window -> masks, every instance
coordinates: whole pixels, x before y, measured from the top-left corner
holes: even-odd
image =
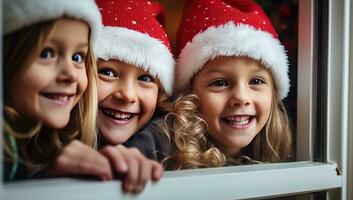
[[[300,195],[297,199],[308,198],[327,199],[353,199],[353,193],[347,189],[352,188],[353,144],[353,126],[348,123],[353,121],[353,90],[353,81],[348,79],[353,76],[353,70],[349,70],[349,65],[353,65],[353,41],[349,38],[353,25],[353,18],[350,11],[353,7],[349,0],[299,0],[298,66],[296,147],[298,147],[296,153],[297,162],[217,168],[167,172],[162,180],[156,184],[149,183],[143,193],[136,196],[124,195],[120,190],[121,186],[119,181],[106,182],[86,181],[67,178],[27,181],[6,184],[0,183],[0,197],[7,199],[86,199],[138,199],[234,199],[271,198],[292,195]]]

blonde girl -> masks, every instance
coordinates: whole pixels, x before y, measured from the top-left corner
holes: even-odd
[[[133,1],[127,0],[97,0],[96,2],[100,9],[104,25],[101,38],[98,42],[96,52],[98,60],[97,64],[98,70],[98,91],[99,107],[97,119],[97,126],[99,130],[99,138],[102,144],[123,144],[126,146],[138,148],[144,155],[151,159],[159,160],[163,157],[163,153],[156,148],[158,144],[163,145],[163,141],[160,141],[157,133],[149,130],[149,126],[153,126],[150,121],[163,115],[161,107],[167,96],[171,94],[173,85],[174,65],[174,61],[168,38],[163,28],[164,22],[163,8],[156,2],[145,0],[137,0]]]
[[[96,88],[96,71],[95,60],[92,53],[92,45],[99,32],[101,21],[98,9],[93,1],[73,2],[69,0],[62,0],[58,1],[52,0],[46,1],[34,0],[30,1],[20,0],[16,1],[6,0],[4,4],[4,28],[3,39],[4,77],[3,81],[4,89],[4,123],[5,180],[15,180],[27,178],[37,171],[47,167],[63,150],[64,146],[74,139],[79,140],[86,145],[92,147],[96,146],[95,124],[97,99]]]
[[[291,151],[291,134],[289,122],[285,109],[281,101],[287,94],[289,90],[288,65],[286,52],[278,39],[278,36],[267,16],[257,4],[249,0],[231,0],[227,1],[215,0],[188,0],[185,5],[183,19],[179,27],[178,38],[179,52],[176,70],[176,88],[180,92],[180,96],[175,102],[171,112],[167,118],[167,122],[176,152],[168,159],[168,167],[174,169],[180,169],[223,166],[228,165],[252,163],[280,162],[285,161],[289,158]]]

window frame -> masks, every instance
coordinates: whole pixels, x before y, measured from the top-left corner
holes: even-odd
[[[347,159],[347,165],[348,163],[347,172],[347,183],[346,188],[353,188],[353,124],[349,122],[348,129],[348,147],[347,152],[348,150]],[[353,103],[349,103],[349,112],[348,121],[352,122],[353,120]],[[353,88],[353,69],[351,68],[349,72],[349,78],[350,76],[349,84],[349,88],[352,88]],[[353,33],[353,14],[351,11],[350,13],[350,29],[349,33]],[[350,56],[349,57],[349,66],[353,67],[353,50],[349,52]],[[352,190],[347,190],[347,199],[353,199],[353,190],[351,189]],[[349,92],[349,102],[353,102],[353,93],[352,89]],[[349,42],[350,44],[350,49],[353,49],[353,38],[351,37]],[[350,10],[353,11],[353,3],[350,3]]]
[[[347,113],[349,106],[349,51],[350,29],[349,25],[350,19],[350,0],[341,0],[339,1],[329,0],[328,28],[328,37],[327,62],[328,66],[327,79],[327,102],[326,106],[327,114],[326,119],[327,123],[326,154],[326,159],[328,163],[336,163],[338,167],[337,170],[342,176],[342,186],[340,191],[336,191],[328,192],[327,197],[333,199],[340,197],[340,199],[347,199],[347,192],[348,154],[348,127],[349,117]]]
[[[348,130],[349,118],[352,122],[352,114],[348,115],[345,111],[349,108],[352,112],[352,91],[349,90],[349,77],[353,77],[353,73],[349,69],[349,52],[349,33],[350,5],[349,0],[328,0],[327,67],[327,76],[321,92],[327,93],[319,108],[327,112],[323,120],[327,122],[325,133],[320,133],[324,138],[324,152],[320,152],[324,157],[323,161],[315,162],[315,141],[317,117],[317,78],[315,72],[317,65],[315,55],[315,25],[314,12],[315,0],[299,0],[298,71],[298,81],[297,144],[297,157],[299,162],[226,167],[220,168],[174,171],[166,172],[161,181],[155,184],[149,183],[142,194],[136,195],[127,195],[122,193],[120,181],[101,182],[80,180],[67,178],[23,181],[6,184],[0,183],[0,198],[11,199],[22,199],[26,198],[41,199],[94,199],[98,196],[105,199],[202,199],[228,199],[274,197],[323,191],[327,191],[327,199],[347,199],[348,147],[348,131],[353,132],[352,127]],[[0,168],[1,172],[3,167],[1,161]],[[0,161],[4,158],[0,153]],[[0,173],[1,181],[4,174]],[[351,138],[349,146],[353,145]],[[0,91],[3,98],[2,87]],[[2,150],[2,139],[0,146]],[[352,40],[350,46],[353,47]]]
[[[167,172],[163,178],[158,183],[154,184],[148,183],[144,191],[137,196],[129,195],[124,195],[120,189],[122,184],[118,181],[112,181],[103,183],[95,181],[82,181],[68,178],[34,181],[24,181],[17,183],[5,184],[5,195],[6,199],[24,199],[30,197],[37,200],[73,199],[96,199],[97,196],[102,199],[132,199],[136,198],[143,199],[168,199],[172,200],[189,199],[243,199],[265,197],[271,198],[284,195],[295,194],[317,191],[341,187],[341,176],[336,176],[336,165],[304,161],[299,162],[231,167],[176,171]]]

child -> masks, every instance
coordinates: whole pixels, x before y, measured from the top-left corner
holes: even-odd
[[[101,21],[99,11],[94,1],[73,2],[69,0],[49,0],[44,3],[40,0],[22,1],[4,1],[5,16],[4,39],[4,88],[5,92],[4,107],[4,125],[5,181],[24,179],[34,176],[93,175],[105,180],[113,179],[113,171],[125,175],[124,186],[127,192],[140,191],[150,175],[155,179],[159,179],[163,171],[161,167],[143,157],[140,153],[133,149],[128,149],[122,146],[110,146],[103,148],[98,152],[92,148],[96,146],[95,124],[97,100],[96,87],[96,69],[95,60],[92,54],[92,46],[98,34]]]
[[[143,0],[124,0],[114,1],[96,0],[101,12],[104,26],[102,36],[98,42],[96,54],[99,59],[97,64],[99,77],[98,86],[99,112],[98,110],[97,124],[100,135],[99,139],[105,143],[116,145],[117,144],[123,144],[130,147],[136,147],[147,157],[155,160],[159,160],[164,157],[164,152],[159,151],[164,144],[162,140],[156,139],[154,133],[147,131],[139,131],[143,128],[146,130],[150,126],[154,126],[148,122],[159,112],[161,105],[166,98],[172,91],[174,64],[174,60],[170,50],[170,45],[162,25],[164,21],[164,17],[160,5],[154,2]]]
[[[176,149],[170,160],[170,168],[178,169],[222,166],[226,165],[265,162],[279,162],[287,160],[291,150],[291,136],[288,118],[281,100],[286,97],[289,90],[288,65],[286,52],[278,39],[278,36],[267,16],[257,4],[249,0],[187,0],[185,6],[184,13],[177,37],[178,45],[180,52],[177,62],[176,73],[176,87],[182,96],[176,100],[173,112],[168,116]]]
[[[63,1],[48,1],[44,3],[40,0],[26,1],[17,1],[5,0],[4,5],[4,56],[4,144],[6,164],[5,169],[5,180],[15,180],[25,178],[37,170],[42,169],[55,159],[69,141],[75,138],[90,146],[95,144],[94,126],[96,110],[96,79],[94,63],[91,48],[91,43],[97,36],[101,22],[98,10],[93,1],[87,1],[80,3],[73,3],[69,0]]]

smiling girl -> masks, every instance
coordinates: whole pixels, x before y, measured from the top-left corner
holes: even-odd
[[[288,117],[281,101],[287,94],[289,90],[288,65],[287,57],[284,48],[280,43],[278,36],[267,16],[257,4],[249,0],[188,0],[185,5],[184,13],[177,37],[180,53],[178,57],[176,71],[176,88],[181,94],[174,104],[172,111],[168,116],[169,128],[176,151],[169,159],[169,168],[178,169],[222,166],[227,165],[264,162],[279,162],[287,160],[290,155],[291,147],[291,135]]]
[[[159,160],[158,144],[164,145],[155,133],[142,131],[143,127],[148,127],[154,116],[159,112],[161,104],[172,90],[174,66],[174,60],[170,50],[169,40],[163,28],[163,18],[162,7],[157,3],[146,0],[96,0],[97,4],[101,13],[104,27],[96,49],[98,74],[98,108],[97,125],[99,133],[99,147],[103,148],[107,145],[123,145],[134,149],[153,161],[152,165],[141,164],[129,165],[137,170],[136,174],[127,178],[126,183],[138,182],[137,192],[142,190],[150,176],[154,181],[162,177],[160,172],[158,176],[154,174],[164,168],[155,160]],[[128,185],[124,183],[124,189]]]
[[[27,1],[15,1],[5,0],[4,5],[4,34],[3,38],[4,44],[4,126],[5,180],[15,180],[27,178],[32,174],[46,167],[53,162],[71,140],[77,139],[86,145],[93,147],[96,142],[95,128],[96,106],[96,71],[92,50],[92,45],[99,32],[99,27],[101,23],[98,9],[93,1],[87,1],[80,3],[73,3],[67,0],[59,1],[52,0],[44,2],[39,0]]]
[[[102,144],[125,144],[136,147],[146,155],[153,159],[157,159],[154,155],[154,144],[147,145],[145,149],[140,144],[146,142],[146,137],[152,137],[152,135],[138,134],[140,130],[148,124],[159,108],[160,104],[172,90],[174,69],[174,60],[170,50],[170,46],[168,38],[162,25],[164,17],[162,7],[155,2],[144,0],[129,1],[129,0],[112,1],[98,0],[97,4],[100,9],[102,15],[104,27],[103,26],[102,36],[98,42],[96,53],[98,58],[97,66],[99,79],[98,84],[98,94],[99,108],[97,120],[97,124],[99,131]],[[132,145],[130,139],[136,141]]]

